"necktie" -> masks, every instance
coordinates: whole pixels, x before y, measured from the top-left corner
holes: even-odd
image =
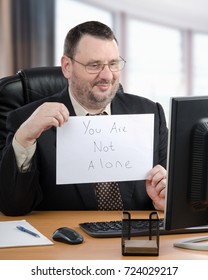
[[[102,183],[97,183],[96,186],[96,193],[98,205],[98,209],[101,210],[121,210],[123,209],[123,205],[120,192],[119,187],[117,182],[104,182]]]
[[[95,187],[98,205],[98,209],[101,210],[122,210],[123,208],[123,204],[120,192],[119,187],[117,182],[104,182],[100,183],[97,183]],[[107,115],[106,111],[102,113],[96,115]],[[86,115],[91,115],[89,114],[88,114]]]

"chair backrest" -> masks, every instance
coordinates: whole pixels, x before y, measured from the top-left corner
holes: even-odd
[[[64,77],[62,73],[61,67],[39,67],[35,68],[27,69],[17,71],[17,74],[0,79],[0,159],[1,157],[1,153],[6,141],[7,134],[6,125],[6,121],[8,113],[17,108],[37,100],[51,95],[60,91],[67,85],[67,81]]]

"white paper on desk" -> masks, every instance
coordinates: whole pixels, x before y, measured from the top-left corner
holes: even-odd
[[[11,247],[30,246],[34,246],[51,245],[54,243],[42,234],[29,223],[27,221],[23,220],[17,220],[15,221],[8,221],[0,222],[0,248]],[[29,230],[30,230],[36,233],[40,236],[40,237],[41,238],[35,237],[27,233],[21,231],[16,228],[16,226],[22,226]]]
[[[70,117],[69,121],[61,127],[57,129],[57,162],[56,171],[57,184],[83,183],[96,182],[119,181],[144,180],[148,172],[153,166],[154,114],[135,114],[133,115],[125,115]]]

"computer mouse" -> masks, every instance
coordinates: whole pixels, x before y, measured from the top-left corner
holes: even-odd
[[[56,241],[62,242],[65,243],[75,245],[73,244],[78,244],[82,243],[84,239],[82,235],[76,231],[70,228],[66,227],[63,227],[59,228],[53,233],[52,238]]]

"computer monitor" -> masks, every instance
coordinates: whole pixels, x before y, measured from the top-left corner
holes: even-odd
[[[165,221],[165,228],[169,230],[173,229],[208,225],[208,96],[195,97],[181,97],[171,98],[170,105],[168,156],[167,167],[167,184],[166,201],[164,223]]]

